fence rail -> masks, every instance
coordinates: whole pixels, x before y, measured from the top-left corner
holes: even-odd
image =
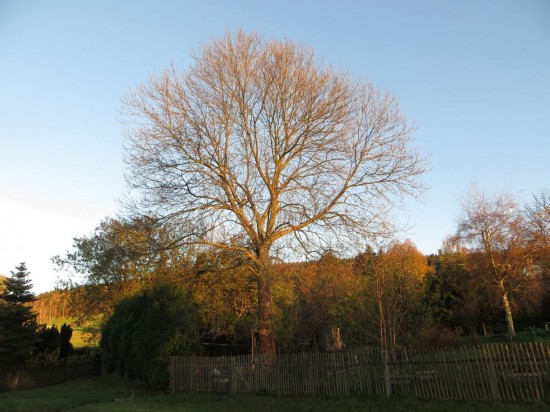
[[[265,393],[280,395],[315,396],[336,397],[340,396],[399,395],[430,399],[531,401],[550,399],[550,343],[526,343],[522,344],[493,344],[478,346],[468,346],[437,351],[415,350],[399,350],[389,354],[383,354],[377,349],[338,353],[303,353],[274,356],[245,356],[212,358],[200,357],[171,357],[169,364],[171,391],[223,392],[232,394]]]
[[[71,379],[97,376],[101,374],[101,359],[99,353],[93,353],[86,355],[78,355],[69,357],[55,364],[36,366],[12,367],[0,367],[0,392],[29,389],[57,384],[66,382]]]

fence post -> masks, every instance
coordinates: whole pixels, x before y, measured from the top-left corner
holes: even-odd
[[[391,394],[391,378],[390,369],[388,361],[388,357],[387,350],[382,349],[382,357],[384,369],[384,377],[385,383],[386,397],[389,398]]]
[[[168,368],[169,372],[170,386],[169,388],[171,393],[175,393],[175,364],[175,360],[173,356],[169,356],[169,364]]]
[[[484,357],[486,360],[488,368],[488,374],[489,384],[491,392],[492,398],[494,400],[501,400],[498,388],[499,380],[495,367],[493,357],[492,357],[488,347],[483,346],[482,348]]]
[[[235,362],[235,357],[231,356],[230,360],[229,375],[229,393],[232,395],[234,392],[234,388],[236,383],[235,381],[237,378],[237,374],[235,370],[236,369]]]

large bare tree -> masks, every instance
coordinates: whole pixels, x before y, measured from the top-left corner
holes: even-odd
[[[204,44],[193,57],[193,63],[184,74],[172,68],[136,90],[125,99],[128,117],[127,161],[129,165],[128,183],[142,194],[136,208],[158,216],[158,222],[185,228],[181,241],[224,248],[238,248],[247,254],[255,270],[258,286],[258,339],[261,353],[275,353],[272,316],[270,254],[275,244],[290,250],[326,247],[330,244],[389,234],[393,230],[387,219],[388,209],[405,194],[417,194],[420,188],[418,178],[426,168],[425,162],[411,146],[411,127],[400,111],[395,96],[378,89],[369,81],[354,78],[321,62],[312,50],[289,41],[272,40],[240,31]]]

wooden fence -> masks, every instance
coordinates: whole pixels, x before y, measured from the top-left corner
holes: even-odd
[[[72,379],[98,376],[102,373],[101,362],[101,358],[99,352],[93,352],[89,354],[72,356],[53,364],[17,367],[0,367],[0,392],[29,389],[62,383],[66,382]]]
[[[169,364],[171,391],[223,392],[233,394],[256,393],[283,395],[336,397],[341,396],[407,396],[429,399],[531,401],[550,399],[550,343],[526,343],[522,344],[495,344],[462,347],[437,351],[401,350],[384,356],[377,348],[355,352],[327,353],[303,353],[274,356],[245,356],[212,358],[200,357],[171,357]]]

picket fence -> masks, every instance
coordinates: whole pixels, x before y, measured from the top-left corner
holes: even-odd
[[[310,352],[275,356],[197,357],[171,357],[169,361],[170,387],[172,391],[216,392],[233,394],[260,393],[279,395],[336,397],[341,396],[408,396],[427,399],[529,401],[550,400],[550,343],[518,343],[468,346],[436,351],[403,349],[384,354],[378,349],[369,349],[355,352],[317,353]]]
[[[101,356],[98,351],[94,351],[83,355],[75,355],[48,365],[40,365],[12,367],[0,367],[0,392],[30,389],[62,383],[66,382],[72,379],[92,377],[101,375],[102,371],[101,362]]]

